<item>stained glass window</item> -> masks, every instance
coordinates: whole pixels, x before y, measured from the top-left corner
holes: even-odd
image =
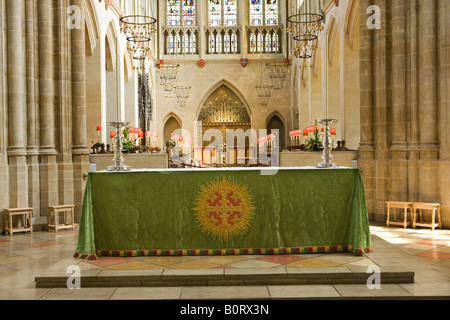
[[[224,3],[224,25],[231,26],[235,26],[238,24],[237,5],[235,0],[225,0]]]
[[[237,5],[237,0],[209,0],[209,9],[208,22],[209,26],[235,26],[238,24]]]
[[[167,14],[167,25],[170,26],[179,26],[180,24],[181,17],[180,12],[180,0],[170,0],[168,1]]]
[[[278,0],[250,0],[250,25],[256,26],[267,25],[278,25],[279,13]]]
[[[263,25],[263,4],[262,0],[251,0],[250,7],[250,25]]]
[[[195,0],[167,0],[167,26],[192,26],[196,25],[196,11]]]
[[[276,0],[267,0],[265,6],[265,24],[268,25],[278,25],[278,1]]]
[[[196,14],[195,1],[193,0],[184,0],[183,7],[183,17],[182,22],[183,20],[183,25],[188,26],[192,26],[196,25]]]

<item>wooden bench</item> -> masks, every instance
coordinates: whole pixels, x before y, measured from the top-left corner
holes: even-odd
[[[74,211],[75,205],[59,205],[55,206],[49,206],[48,209],[47,219],[48,225],[48,230],[54,229],[55,233],[56,232],[61,229],[70,229],[74,230]],[[64,212],[64,223],[59,223],[59,215]]]
[[[33,208],[9,208],[5,210],[5,222],[6,226],[5,229],[6,233],[8,233],[12,236],[16,232],[28,232],[32,233],[33,230],[32,225],[32,216]],[[22,216],[22,220],[23,224],[22,227],[13,227],[13,216]]]
[[[399,225],[405,227],[403,228],[407,228],[407,226],[412,224],[413,219],[412,214],[412,202],[402,202],[388,201],[387,203],[386,201],[387,209],[387,219],[386,224],[387,226],[392,225]],[[404,220],[397,220],[396,213],[396,209],[403,209],[404,214],[403,219]],[[408,208],[411,212],[411,221],[408,221],[407,216],[408,218]],[[393,209],[393,219],[392,221],[390,217],[391,211],[391,209]]]
[[[440,204],[436,203],[426,203],[420,202],[422,203],[413,203],[412,214],[412,225],[414,229],[417,226],[426,227],[430,227],[433,231],[437,227],[442,228],[441,216],[440,211]],[[431,222],[424,222],[423,217],[422,210],[428,210],[432,211],[431,216]],[[417,210],[419,210],[419,222],[417,222]],[[437,222],[436,219],[436,212],[437,214]]]

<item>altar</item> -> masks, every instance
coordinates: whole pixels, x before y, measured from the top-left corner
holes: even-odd
[[[371,243],[368,216],[362,177],[359,169],[345,168],[334,169],[261,167],[257,168],[185,169],[160,169],[134,170],[127,172],[91,172],[88,176],[80,223],[76,257],[95,259],[99,256],[170,256],[191,255],[298,254],[336,252],[350,252],[356,255],[363,255],[371,251]]]

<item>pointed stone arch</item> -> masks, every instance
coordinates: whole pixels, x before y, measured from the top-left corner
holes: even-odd
[[[116,66],[116,55],[117,38],[114,33],[114,29],[112,21],[111,21],[108,26],[106,33],[105,49],[106,55],[106,70],[109,71],[114,71]]]
[[[164,143],[169,140],[172,134],[175,130],[182,129],[182,121],[180,117],[175,113],[173,112],[169,112],[165,117],[162,123],[163,123],[163,138]]]
[[[284,118],[279,112],[275,111],[274,111],[267,117],[266,122],[266,128],[268,132],[268,134],[272,133],[271,130],[276,129],[280,130],[279,131],[279,143],[280,149],[282,149],[286,148],[286,139],[287,129],[286,122]]]
[[[197,110],[196,117],[195,119],[198,119],[202,110],[203,107],[214,92],[217,91],[220,87],[225,86],[229,89],[238,97],[245,107],[248,114],[249,114],[250,118],[251,119],[252,119],[252,115],[251,110],[248,104],[247,100],[238,88],[233,84],[229,81],[225,79],[222,79],[214,84],[205,94]]]
[[[334,17],[330,17],[330,24],[327,30],[328,38],[328,47],[329,51],[328,54],[328,61],[330,65],[333,65],[334,57],[333,52],[334,54],[334,49],[336,42],[336,40],[339,34],[339,28],[336,20]],[[339,63],[339,61],[336,62]]]
[[[86,27],[86,53],[90,56],[92,56],[96,48],[97,44],[97,40],[101,33],[99,23],[98,15],[96,11],[96,6],[91,2],[94,0],[87,0],[83,2],[83,9],[84,19]]]
[[[347,35],[348,41],[351,47],[353,47],[353,42],[355,35],[357,32],[357,28],[359,28],[358,18],[359,12],[359,0],[347,0],[349,1],[347,10],[346,15],[344,30],[345,34]]]

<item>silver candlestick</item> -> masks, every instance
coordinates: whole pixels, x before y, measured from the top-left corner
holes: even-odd
[[[127,171],[131,169],[129,167],[124,165],[124,160],[122,152],[123,145],[122,138],[122,128],[130,124],[128,123],[130,122],[109,122],[108,125],[116,128],[116,134],[114,142],[115,142],[114,151],[114,160],[113,158],[114,166],[108,167],[108,171]]]
[[[338,167],[338,165],[332,162],[333,157],[331,154],[332,146],[333,142],[332,141],[332,137],[330,133],[330,125],[339,121],[336,119],[318,119],[316,121],[324,126],[324,134],[323,147],[324,147],[322,159],[322,163],[318,164],[317,167],[320,168],[334,168]]]

